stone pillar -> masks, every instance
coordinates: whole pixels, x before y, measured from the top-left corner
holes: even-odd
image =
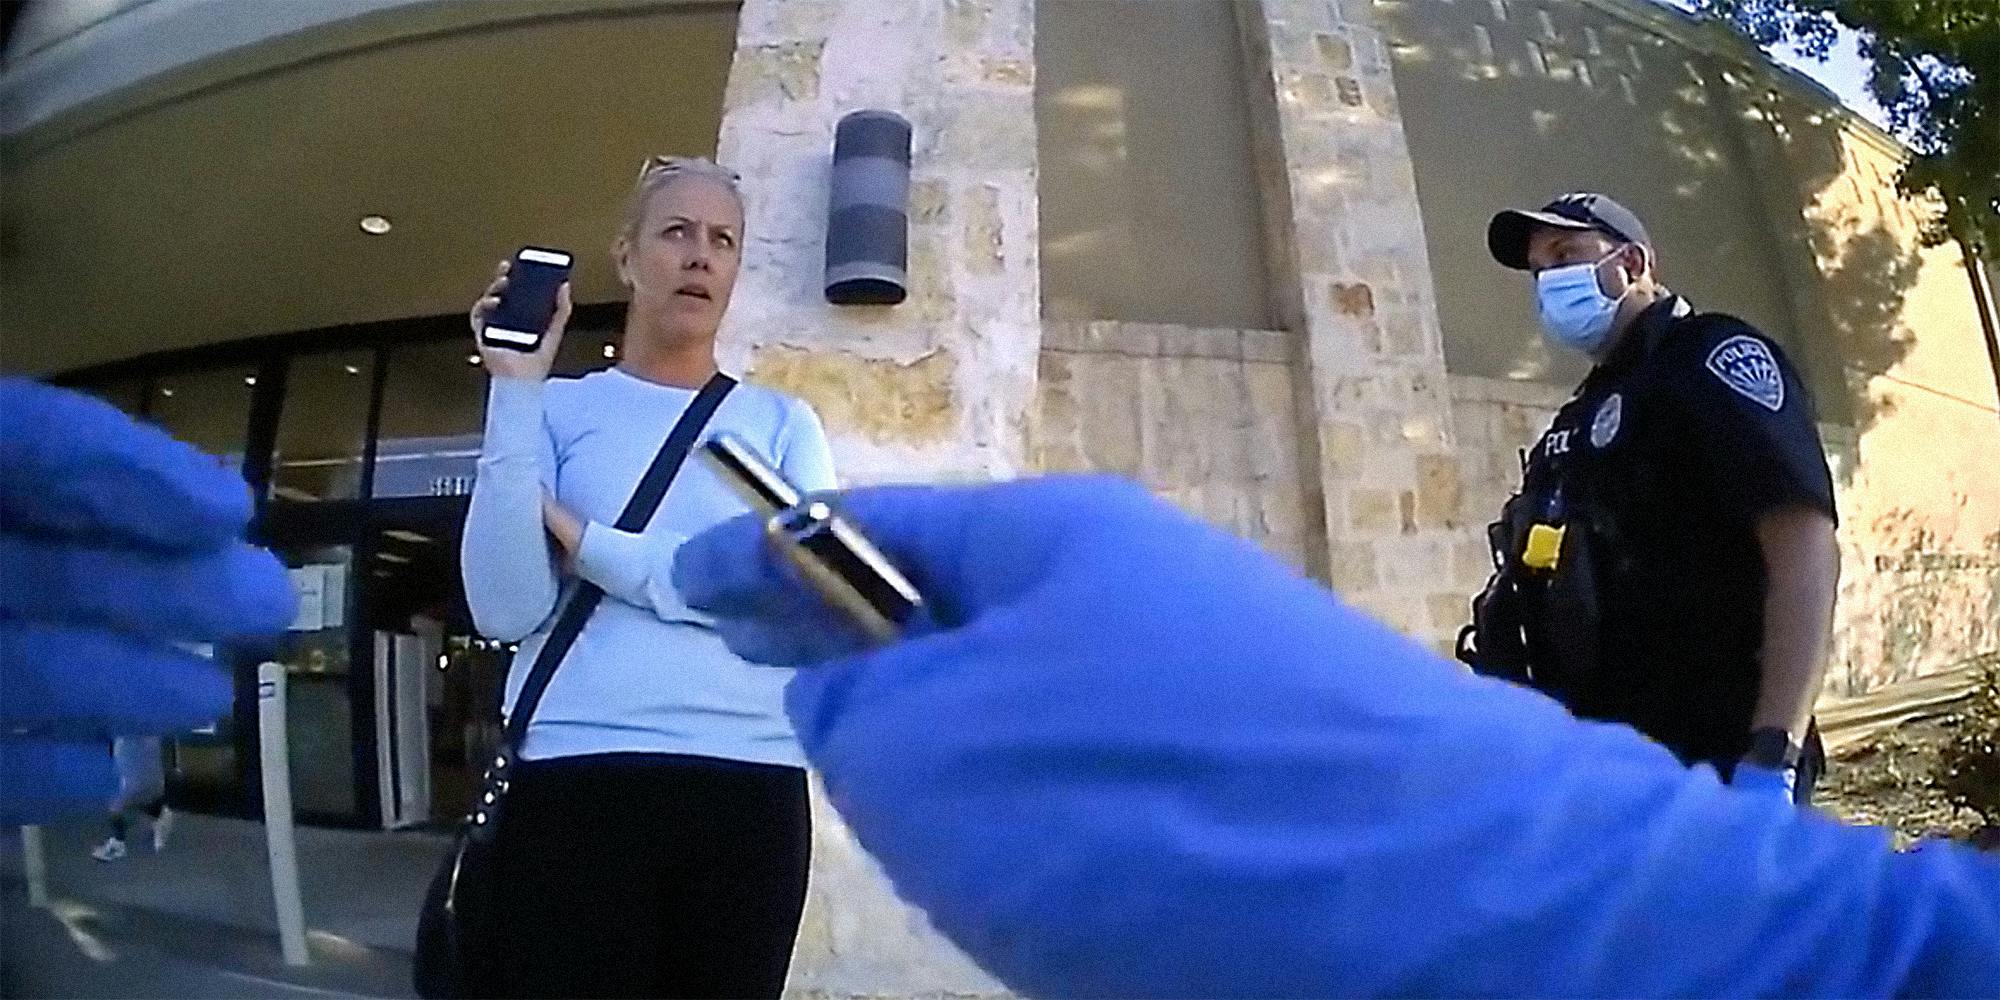
[[[1005,477],[1026,469],[1025,435],[1039,348],[1038,244],[1033,106],[1033,13],[1031,0],[746,0],[719,141],[719,160],[743,174],[748,214],[743,271],[721,340],[724,364],[808,399],[827,422],[842,480],[850,484],[896,479],[953,480]],[[896,110],[914,125],[908,301],[898,306],[828,306],[821,294],[832,128],[843,114],[863,107]]]
[[[1439,634],[1441,617],[1464,618],[1464,597],[1451,587],[1451,546],[1464,515],[1439,323],[1410,154],[1403,131],[1385,37],[1368,0],[1317,2],[1261,0],[1261,18],[1246,16],[1246,43],[1275,95],[1275,135],[1264,140],[1284,165],[1282,187],[1266,197],[1288,209],[1277,222],[1291,230],[1311,405],[1325,505],[1329,581],[1348,599],[1410,635]]]
[[[744,0],[718,144],[718,160],[742,174],[747,214],[743,269],[719,345],[724,367],[809,400],[828,425],[841,481],[849,485],[895,480],[977,480],[1011,475],[1026,469],[1026,431],[1040,346],[1031,0]],[[815,869],[788,992],[793,997],[1003,995],[1006,991],[929,928],[922,914],[901,903],[815,787]],[[830,306],[821,293],[833,126],[847,112],[864,108],[895,110],[914,126],[908,300],[897,306]]]

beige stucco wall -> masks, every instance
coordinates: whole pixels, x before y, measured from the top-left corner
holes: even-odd
[[[1723,304],[1789,345],[1795,336],[1782,288],[1768,266],[1778,251],[1759,204],[1755,173],[1738,148],[1733,115],[1721,95],[1717,68],[1709,57],[1622,13],[1649,8],[1650,0],[1631,3],[1395,0],[1376,7],[1391,40],[1397,90],[1412,152],[1450,366],[1457,373],[1574,383],[1587,367],[1580,359],[1550,352],[1541,342],[1531,302],[1518,275],[1494,265],[1484,247],[1485,222],[1498,207],[1538,205],[1567,190],[1596,190],[1612,194],[1646,221],[1669,283],[1698,302]]]
[[[1260,208],[1249,136],[1244,60],[1230,3],[1145,0],[1045,0],[1037,8],[1036,96],[1041,214],[1043,314],[1051,319],[1144,321],[1207,327],[1271,327],[1268,268],[1255,247]]]
[[[1845,452],[1836,467],[1844,567],[1830,693],[1855,694],[1893,680],[1937,672],[2000,647],[2000,407],[1964,257],[1956,245],[1917,248],[1913,216],[1877,179],[1892,177],[1897,165],[1895,150],[1853,134],[1842,145],[1842,172],[1804,203],[1836,316],[1867,316],[1862,328],[1846,330],[1841,357],[1852,418],[1828,435],[1830,451]]]

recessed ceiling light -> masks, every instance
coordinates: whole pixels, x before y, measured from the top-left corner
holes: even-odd
[[[176,394],[173,388],[162,388],[160,392],[162,396],[170,398]]]
[[[615,359],[617,355],[616,345],[608,342],[603,345],[602,354],[607,359]]]
[[[247,386],[254,386],[257,384],[257,380],[255,376],[246,376],[243,383]]]
[[[393,227],[392,222],[386,217],[379,215],[365,215],[359,221],[359,226],[363,232],[373,235],[381,235],[390,232]]]
[[[355,365],[344,365],[344,371],[349,375],[358,375],[360,372],[360,368]]]
[[[465,361],[470,365],[480,365],[482,362],[481,356],[475,353],[473,354],[468,354]]]

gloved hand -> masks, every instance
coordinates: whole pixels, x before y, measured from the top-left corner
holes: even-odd
[[[992,973],[1023,994],[1046,996],[1564,995],[1993,993],[2000,988],[2000,869],[1961,850],[1900,858],[1879,832],[1839,827],[1790,807],[1734,794],[1625,727],[1578,722],[1541,695],[1462,671],[1359,614],[1269,557],[1115,480],[1047,479],[974,489],[879,488],[833,499],[925,592],[933,613],[899,642],[870,650],[766,551],[757,519],[742,517],[700,534],[679,551],[673,578],[690,605],[720,615],[722,635],[740,655],[806,669],[788,689],[788,710],[837,807],[904,897]]]
[[[182,648],[186,642],[212,642],[281,633],[293,617],[295,602],[282,563],[239,540],[252,511],[245,482],[214,459],[89,397],[17,378],[0,379],[0,657],[0,815],[8,822],[35,822],[71,811],[99,811],[117,788],[108,742],[112,736],[170,733],[209,724],[230,710],[230,679],[225,669]]]
[[[1731,787],[1791,803],[1795,801],[1796,768],[1769,768],[1745,761],[1736,764],[1729,782]]]

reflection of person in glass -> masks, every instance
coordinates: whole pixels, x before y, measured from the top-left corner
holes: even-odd
[[[722,482],[689,462],[643,533],[611,527],[676,421],[715,372],[714,341],[739,269],[745,216],[733,174],[705,160],[654,158],[641,173],[612,259],[631,296],[618,367],[573,379],[548,379],[572,304],[566,284],[541,348],[533,353],[480,348],[492,380],[483,447],[464,535],[463,568],[469,606],[482,633],[520,645],[507,685],[511,705],[552,624],[564,576],[590,579],[608,594],[565,657],[529,726],[498,839],[501,926],[484,991],[537,995],[777,996],[782,989],[805,895],[810,831],[804,760],[780,702],[789,673],[751,666],[726,649],[710,618],[683,605],[667,576],[684,538],[745,509]],[[786,475],[808,490],[834,486],[830,454],[820,420],[802,401],[768,389],[743,384],[724,399],[708,430],[735,433],[773,456]],[[507,281],[505,264],[470,315],[476,337]]]

